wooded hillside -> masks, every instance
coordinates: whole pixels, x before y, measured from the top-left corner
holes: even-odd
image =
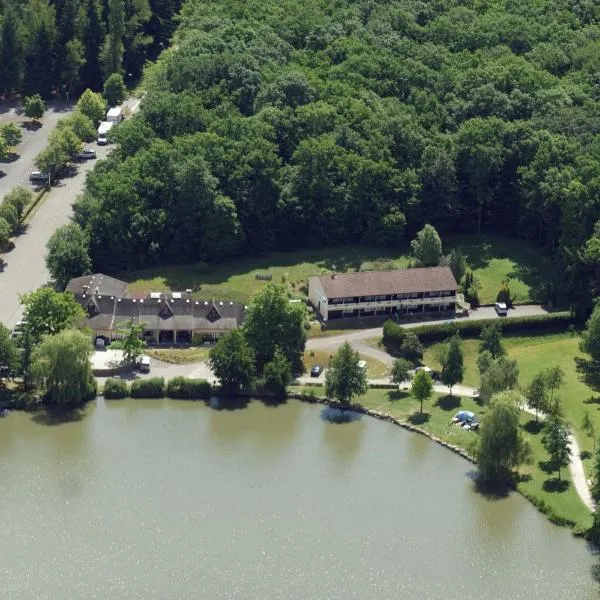
[[[95,269],[113,271],[169,262],[219,260],[236,255],[346,242],[395,245],[429,221],[442,232],[500,231],[528,239],[555,257],[558,285],[547,292],[587,305],[594,294],[600,257],[600,153],[600,94],[598,84],[600,45],[600,6],[592,0],[451,0],[425,1],[323,0],[187,0],[173,44],[147,72],[148,88],[140,117],[119,127],[119,148],[89,179],[87,190],[76,211],[77,221],[90,232],[92,257]]]

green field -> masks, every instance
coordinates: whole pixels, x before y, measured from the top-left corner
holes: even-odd
[[[564,408],[565,415],[575,433],[582,450],[591,452],[593,448],[592,440],[581,433],[581,425],[584,414],[587,410],[596,426],[596,430],[600,435],[600,378],[587,358],[579,349],[580,336],[574,332],[548,335],[505,337],[503,343],[509,357],[517,360],[520,374],[519,378],[520,386],[524,390],[538,371],[553,366],[560,366],[565,374],[565,382],[558,392]],[[463,340],[463,346],[465,361],[465,374],[464,385],[479,387],[479,378],[476,363],[479,340]],[[425,348],[424,363],[433,368],[440,368],[436,359],[438,343]],[[584,465],[589,475],[591,464],[590,459],[584,459]]]
[[[392,416],[400,420],[414,424],[448,442],[469,450],[478,434],[450,424],[451,417],[459,410],[472,410],[480,419],[485,416],[486,408],[478,404],[473,398],[465,397],[461,398],[436,395],[424,403],[423,415],[419,415],[419,402],[408,393],[392,390],[371,389],[358,401],[364,406]],[[524,434],[532,446],[533,460],[532,465],[524,465],[520,471],[523,481],[518,484],[519,490],[539,504],[544,502],[556,516],[574,522],[578,530],[585,530],[591,526],[592,520],[590,513],[580,500],[571,483],[568,468],[561,473],[565,488],[560,491],[552,491],[555,475],[546,473],[539,466],[547,460],[547,455],[541,444],[541,433],[531,433],[531,429],[528,425],[532,419],[531,415],[522,413],[521,425]],[[291,388],[293,392],[311,393],[322,397],[324,388],[307,387],[303,388]]]
[[[246,303],[266,283],[255,276],[269,274],[275,283],[285,283],[293,294],[306,295],[308,276],[329,273],[334,267],[339,272],[350,272],[360,270],[378,270],[407,267],[410,258],[407,245],[404,249],[394,250],[360,246],[350,246],[274,254],[265,257],[247,258],[220,264],[210,265],[203,263],[162,267],[118,275],[131,283],[130,290],[137,293],[156,291],[192,289],[196,298],[203,299],[226,299]],[[545,260],[535,249],[520,241],[494,236],[486,237],[461,236],[449,238],[443,252],[448,253],[455,247],[461,247],[481,284],[480,298],[483,303],[493,302],[503,279],[511,279],[511,289],[518,302],[535,300],[544,277],[549,271],[549,266]]]

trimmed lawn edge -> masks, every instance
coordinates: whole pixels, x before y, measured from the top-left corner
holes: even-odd
[[[358,403],[342,406],[336,401],[314,395],[299,393],[289,393],[286,398],[314,404],[320,404],[332,407],[357,412],[381,420],[389,422],[411,432],[420,434],[428,438],[432,441],[460,456],[464,459],[475,465],[477,464],[474,457],[465,449],[459,445],[448,442],[423,428],[416,426],[395,417],[388,413],[370,408]],[[569,527],[574,535],[578,537],[584,537],[588,530],[570,519],[557,515],[551,506],[547,505],[545,501],[534,494],[526,492],[513,483],[506,483],[507,487],[517,492],[527,500],[552,523],[559,526]]]

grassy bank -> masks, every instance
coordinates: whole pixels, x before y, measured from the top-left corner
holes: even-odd
[[[334,267],[339,272],[392,269],[406,267],[410,259],[408,243],[404,248],[394,250],[362,246],[349,246],[285,253],[278,253],[263,257],[246,258],[215,265],[203,263],[162,267],[119,275],[131,282],[131,291],[138,293],[142,292],[192,289],[198,299],[224,298],[247,303],[266,282],[255,277],[268,274],[274,282],[287,284],[291,292],[300,295],[306,295],[308,277],[330,272]],[[466,255],[471,266],[481,283],[480,298],[483,303],[493,302],[503,279],[510,278],[511,290],[518,302],[535,301],[543,282],[550,272],[550,265],[534,248],[520,241],[497,236],[480,237],[474,236],[457,236],[444,240],[444,252],[448,253],[454,247],[460,248]]]
[[[481,418],[485,417],[486,408],[478,405],[474,398],[461,398],[437,395],[424,404],[423,415],[419,415],[419,402],[408,392],[402,392],[395,390],[371,389],[357,401],[365,408],[387,414],[392,417],[420,428],[451,444],[456,445],[468,451],[476,438],[477,434],[449,424],[451,417],[459,410],[472,410]],[[545,472],[542,468],[547,460],[547,455],[541,444],[541,433],[531,425],[532,416],[523,413],[521,419],[522,431],[532,446],[533,454],[533,463],[522,467],[520,474],[523,480],[518,485],[518,489],[555,521],[572,523],[576,530],[583,531],[590,527],[592,523],[591,515],[581,501],[572,485],[567,468],[562,474],[563,484],[555,484],[555,475]],[[292,388],[292,391],[323,396],[323,388]]]
[[[154,358],[161,361],[172,364],[188,364],[203,361],[208,359],[209,352],[209,348],[205,347],[193,347],[189,348],[177,348],[155,349],[148,349],[144,352]]]

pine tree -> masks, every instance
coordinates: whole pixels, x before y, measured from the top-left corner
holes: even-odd
[[[19,89],[23,75],[24,63],[24,48],[23,41],[19,26],[19,22],[14,9],[11,4],[7,4],[3,17],[1,34],[0,55],[0,93],[9,95]]]
[[[105,77],[107,77],[114,73],[122,73],[123,52],[124,54],[123,36],[125,31],[124,24],[124,4],[122,0],[109,0],[108,31],[102,50],[102,65]]]
[[[99,59],[99,51],[102,45],[104,38],[104,28],[101,19],[100,7],[98,0],[87,0],[83,22],[82,34],[82,38],[84,46],[84,57],[85,62],[81,68],[81,77],[83,87],[87,87],[93,90],[100,90],[102,83],[102,72]]]

